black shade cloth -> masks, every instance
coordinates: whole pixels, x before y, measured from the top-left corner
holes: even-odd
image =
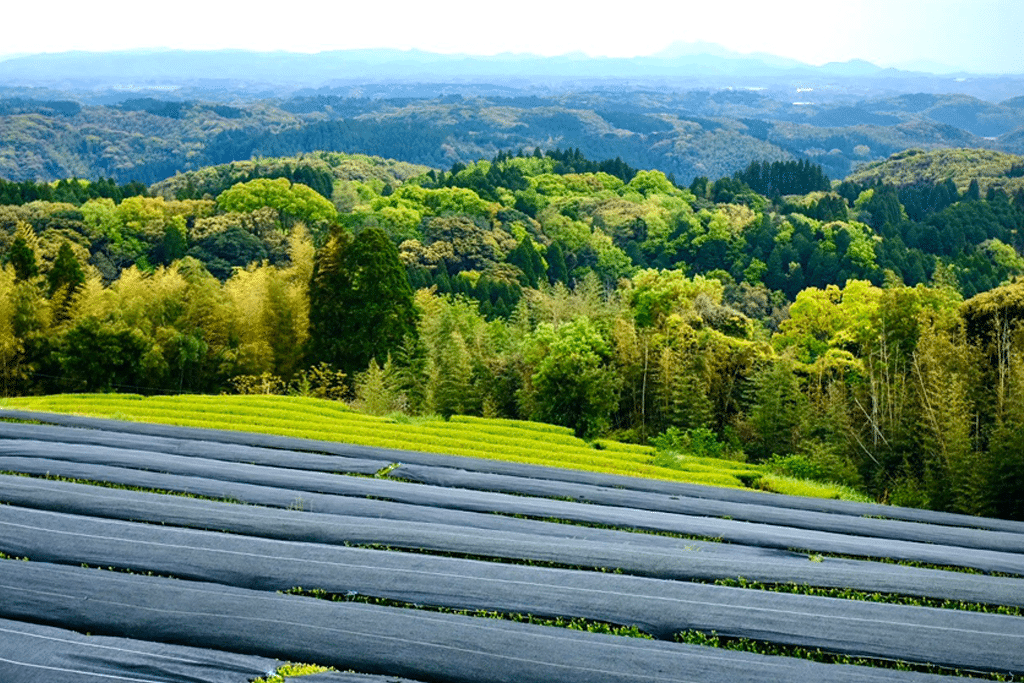
[[[692,683],[784,681],[799,682],[942,681],[944,677],[869,668],[819,664],[791,658],[771,657],[493,620],[347,603],[337,603],[208,584],[30,562],[0,561],[0,618],[57,623],[76,630],[194,646],[324,664],[365,673],[400,676],[422,681],[525,683],[573,680],[579,683],[625,681],[684,681]]]
[[[0,423],[0,442],[30,441],[72,445],[86,445],[172,455],[184,456],[320,472],[372,475],[393,463],[386,460],[348,457],[273,448],[188,439],[178,439],[137,435],[128,433],[13,423]]]
[[[403,548],[599,568],[618,569],[631,575],[665,579],[698,579],[739,578],[769,582],[792,582],[986,603],[1024,606],[1024,580],[908,567],[893,564],[826,558],[819,563],[791,553],[753,549],[726,544],[705,543],[480,515],[507,524],[507,528],[485,530],[459,527],[455,518],[452,524],[302,512],[224,503],[0,475],[0,500],[27,507],[114,519],[135,520],[200,529],[230,531],[236,534],[331,545],[373,543]],[[392,506],[378,501],[359,501],[361,505]],[[9,544],[7,554],[18,555],[17,551]],[[558,533],[554,535],[538,534],[538,529]],[[563,535],[576,532],[583,534],[581,538]]]
[[[261,539],[0,506],[0,550],[46,562],[107,566],[267,591],[282,591],[298,586],[392,599],[408,603],[559,617],[578,617],[638,627],[662,639],[671,639],[675,633],[692,629],[844,653],[966,668],[990,667],[1000,671],[1024,672],[1024,618],[785,594],[576,571],[559,570]]]
[[[0,681],[8,683],[243,683],[273,672],[279,664],[272,659],[221,651],[149,642],[135,639],[85,635],[64,629],[18,621],[0,619]]]
[[[67,476],[256,503],[259,507],[0,475],[0,536],[0,550],[34,561],[0,561],[0,617],[152,642],[329,665],[360,672],[418,681],[807,681],[946,680],[920,674],[830,665],[413,610],[321,601],[271,592],[297,585],[421,604],[595,619],[637,626],[666,639],[680,629],[714,630],[721,634],[863,655],[1024,674],[1024,620],[1015,617],[848,601],[693,584],[680,580],[730,577],[769,582],[791,582],[1010,605],[1024,602],[1023,580],[795,554],[789,548],[921,561],[1024,574],[1020,525],[952,516],[926,517],[912,511],[799,499],[427,454],[245,434],[67,418],[76,428],[0,423],[0,469]],[[726,544],[540,521],[549,518],[594,525],[725,538]],[[83,569],[82,562],[179,577],[168,579]],[[373,473],[384,463],[402,463],[394,472],[406,481],[336,475]],[[441,556],[451,554],[516,561],[512,565]],[[534,567],[534,561],[620,573]],[[380,545],[435,554],[374,550],[349,546]],[[865,519],[873,513],[904,520]],[[113,424],[114,434],[96,430]]]
[[[96,440],[95,431],[129,434],[136,436],[223,443],[322,453],[357,458],[462,469],[471,471],[559,481],[691,497],[858,516],[876,516],[941,525],[1024,533],[1024,523],[1013,521],[875,504],[771,494],[762,492],[647,479],[517,463],[347,444],[225,430],[214,430],[132,422],[43,412],[2,409],[0,415],[15,419],[31,420],[77,428],[68,430],[73,436],[59,435],[34,437],[85,443],[104,443]],[[41,436],[50,426],[0,423],[0,434],[31,434],[35,428]]]
[[[512,493],[531,496],[572,498],[578,501],[616,507],[681,514],[731,518],[737,520],[814,530],[822,530],[845,534],[941,544],[1018,553],[1024,552],[1024,534],[1010,532],[931,525],[887,519],[880,519],[774,507],[770,505],[701,499],[542,480],[466,471],[458,469],[403,465],[391,471],[392,476],[436,487]]]
[[[974,568],[984,571],[1024,575],[1024,554],[942,545],[948,531],[965,531],[942,526],[895,522],[891,524],[916,526],[915,535],[926,539],[933,533],[930,544],[705,517],[533,498],[526,496],[452,489],[367,478],[340,476],[119,449],[23,441],[0,442],[0,452],[24,453],[20,456],[0,455],[0,470],[59,475],[143,487],[181,491],[248,502],[345,514],[346,499],[372,497],[440,510],[514,514],[718,538],[738,544],[781,549],[797,548],[839,554],[898,559]],[[1004,532],[976,531],[993,541],[1006,541],[1009,546],[1022,537]],[[124,464],[127,468],[109,466],[101,462]],[[131,466],[162,470],[152,472]],[[176,475],[162,473],[173,469]]]

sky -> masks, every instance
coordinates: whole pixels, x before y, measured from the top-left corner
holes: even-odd
[[[389,0],[385,2],[342,0],[320,3],[281,3],[264,0],[176,0],[172,3],[141,3],[136,0],[48,0],[44,16],[36,4],[20,2],[4,8],[4,23],[8,28],[0,44],[0,56],[76,50],[96,51],[147,48],[280,50],[302,52],[371,48],[419,49],[432,52],[486,55],[510,52],[550,56],[579,52],[592,56],[627,57],[657,53],[675,43],[711,42],[740,53],[767,53],[816,64],[862,58],[880,66],[937,65],[979,73],[1024,73],[1024,0],[644,0],[625,4],[556,0],[519,0],[509,3],[474,0]]]

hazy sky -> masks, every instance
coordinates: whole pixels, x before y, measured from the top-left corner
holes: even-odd
[[[593,56],[635,56],[655,53],[676,41],[716,43],[739,53],[766,52],[815,64],[860,58],[885,66],[927,61],[978,72],[1024,72],[1024,0],[649,0],[625,3],[586,2],[559,0],[519,0],[507,3],[476,0],[337,0],[321,3],[273,3],[262,0],[176,0],[170,3],[141,3],[136,0],[51,0],[44,5],[20,2],[4,7],[5,32],[0,44],[0,55],[77,50],[107,50],[154,47],[193,49],[234,48],[312,52],[359,48],[387,47],[449,53],[490,54],[509,52],[557,55],[580,51]]]

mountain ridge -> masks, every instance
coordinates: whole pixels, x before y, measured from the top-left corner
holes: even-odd
[[[737,79],[741,82],[757,80],[819,79],[857,79],[884,75],[888,79],[934,79],[944,83],[952,79],[946,76],[883,67],[858,59],[817,66],[764,53],[743,54],[702,43],[672,45],[654,54],[634,57],[594,57],[579,53],[545,56],[528,53],[502,53],[494,55],[448,54],[391,48],[338,50],[309,53],[287,51],[147,49],[100,52],[77,51],[33,54],[0,58],[0,78],[6,85],[29,85],[91,83],[118,83],[133,79],[149,82],[168,80],[178,83],[227,79],[300,87],[320,87],[331,82],[376,82],[422,78],[425,69],[441,80],[506,76],[532,77],[563,84],[583,80],[613,81],[624,80],[678,83],[699,83],[713,77]]]

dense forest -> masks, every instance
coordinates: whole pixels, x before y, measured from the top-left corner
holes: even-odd
[[[121,184],[135,180],[150,184],[181,172],[259,157],[278,157],[332,150],[394,158],[438,168],[490,158],[503,150],[577,148],[590,159],[621,159],[633,167],[661,171],[687,184],[699,175],[715,179],[743,170],[753,159],[773,161],[810,160],[833,178],[843,178],[866,162],[879,161],[905,149],[984,148],[1015,154],[1024,153],[1024,111],[1018,98],[995,103],[964,95],[917,93],[855,101],[827,89],[818,93],[739,88],[695,90],[636,90],[636,86],[556,94],[484,94],[462,93],[407,96],[357,88],[323,89],[280,98],[234,97],[231,104],[201,100],[146,97],[123,93],[102,104],[81,103],[82,93],[68,93],[65,100],[4,96],[0,87],[0,177],[18,181],[110,177]],[[819,101],[829,92],[836,101]],[[807,96],[814,101],[792,101]]]
[[[982,164],[975,151],[900,153],[865,176],[835,182],[809,161],[757,161],[728,176],[681,182],[659,171],[639,170],[620,159],[594,161],[576,149],[531,149],[440,170],[370,157],[329,153],[231,163],[180,174],[150,186],[116,181],[0,182],[0,379],[4,395],[77,391],[168,392],[292,392],[345,399],[375,413],[469,414],[540,420],[569,426],[582,436],[659,443],[691,452],[773,462],[785,472],[849,484],[888,502],[1024,519],[1024,327],[1023,244],[1024,206],[1019,157],[1000,156],[985,172],[962,169]],[[906,175],[908,162],[948,173]]]

